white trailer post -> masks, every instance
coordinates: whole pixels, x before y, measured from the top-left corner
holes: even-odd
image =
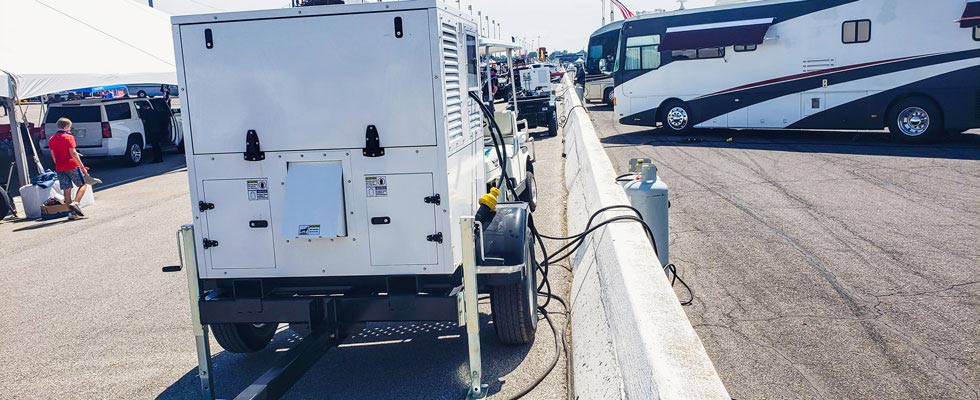
[[[485,396],[480,358],[477,294],[489,292],[498,339],[505,344],[527,344],[533,339],[537,321],[536,289],[528,204],[521,202],[499,203],[487,192],[483,157],[483,121],[495,126],[493,113],[481,108],[477,24],[469,15],[435,0],[321,6],[175,17],[173,28],[194,227],[183,231],[182,251],[188,275],[197,338],[203,392],[209,397],[215,378],[209,371],[210,350],[205,344],[209,331],[226,351],[245,353],[261,351],[273,340],[279,323],[309,327],[309,334],[238,398],[275,398],[283,394],[322,353],[366,322],[453,321],[466,326],[470,352],[470,398]]]

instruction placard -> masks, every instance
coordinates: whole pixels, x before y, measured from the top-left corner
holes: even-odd
[[[386,176],[365,176],[366,188],[366,193],[367,197],[387,197],[388,192],[387,181]]]
[[[320,225],[299,225],[298,236],[320,236]]]
[[[250,201],[268,200],[269,193],[268,190],[268,183],[266,179],[262,179],[258,180],[247,180],[247,185],[248,197]]]

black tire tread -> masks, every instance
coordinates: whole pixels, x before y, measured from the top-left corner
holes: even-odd
[[[530,185],[534,183],[535,178],[533,172],[529,169],[526,174],[525,181],[525,186],[523,191],[519,195],[519,199],[527,203],[528,205],[528,209],[533,213],[536,209],[536,203],[532,200],[534,200],[531,193]]]
[[[492,286],[490,294],[492,316],[498,339],[502,343],[512,345],[524,345],[533,341],[537,325],[537,303],[530,307],[527,303],[531,301],[537,302],[537,294],[530,298],[525,291],[526,286],[525,282],[521,281],[513,284]],[[531,290],[537,291],[536,272],[536,266],[532,264],[526,264],[528,272],[527,279],[531,280]],[[533,249],[534,243],[528,231],[529,249]],[[527,255],[530,259],[530,251]]]
[[[270,323],[260,328],[256,328],[250,324],[211,324],[210,326],[214,336],[219,345],[227,351],[233,353],[253,353],[264,349],[276,334],[277,324]]]

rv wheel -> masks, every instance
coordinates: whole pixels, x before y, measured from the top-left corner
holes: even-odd
[[[529,229],[526,233],[527,241],[525,257],[525,266],[521,280],[512,284],[493,286],[490,294],[492,315],[498,339],[503,343],[508,344],[521,345],[529,343],[533,340],[537,323],[537,298],[536,267],[531,257],[534,243]]]
[[[270,343],[276,332],[278,324],[272,323],[253,324],[247,323],[237,323],[233,324],[211,324],[212,331],[216,340],[226,351],[234,353],[253,353],[262,350]]]
[[[613,98],[614,92],[613,88],[607,88],[604,93],[603,96],[603,102],[607,105],[612,106],[613,104]]]
[[[944,123],[942,115],[937,106],[930,100],[920,97],[910,97],[900,101],[893,106],[889,115],[889,130],[893,140],[910,143],[922,143],[935,140],[945,131]]]
[[[670,132],[676,134],[682,134],[690,132],[692,123],[691,118],[692,114],[688,105],[684,103],[675,101],[664,105],[660,123]]]

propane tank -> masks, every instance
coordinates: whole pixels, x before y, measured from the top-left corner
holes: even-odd
[[[652,231],[656,244],[659,261],[664,266],[669,264],[668,210],[669,206],[668,187],[658,176],[656,165],[645,163],[640,166],[640,175],[634,180],[624,183],[624,189],[632,206],[640,211],[643,219],[649,226]]]

